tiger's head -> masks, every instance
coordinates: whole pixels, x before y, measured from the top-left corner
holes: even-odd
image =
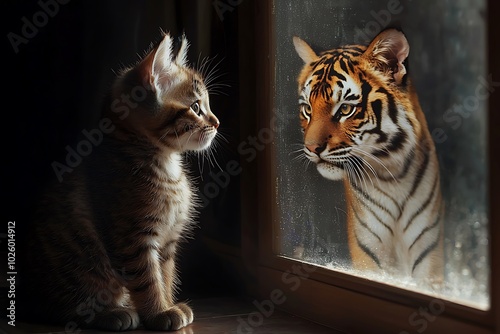
[[[349,174],[368,172],[378,175],[392,174],[396,168],[401,168],[416,142],[416,137],[420,130],[420,119],[418,102],[408,80],[406,62],[409,52],[409,45],[403,33],[394,29],[388,29],[377,35],[368,46],[350,45],[316,54],[308,44],[298,37],[294,37],[293,41],[296,51],[305,64],[298,78],[299,88],[299,101],[301,125],[304,135],[304,151],[308,159],[315,163],[319,172],[323,177],[337,181],[345,176],[357,177]]]

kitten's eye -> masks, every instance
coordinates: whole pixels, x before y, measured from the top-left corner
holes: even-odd
[[[356,110],[356,106],[351,104],[342,104],[339,109],[340,115],[340,116],[345,117],[350,117]]]
[[[191,106],[191,109],[199,116],[201,115],[202,111],[198,101],[194,102]]]

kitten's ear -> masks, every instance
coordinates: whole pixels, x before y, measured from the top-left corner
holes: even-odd
[[[181,40],[181,45],[178,52],[177,56],[175,58],[175,62],[178,66],[182,66],[183,67],[187,65],[187,56],[189,45],[189,43],[185,35],[183,33]]]
[[[167,33],[156,49],[154,56],[151,70],[152,72],[152,78],[156,87],[161,87],[167,84],[171,81],[171,74],[173,70],[173,63],[174,61],[172,53],[173,45],[172,37]]]
[[[318,59],[318,57],[316,54],[308,44],[300,38],[294,35],[293,39],[293,43],[296,51],[300,57],[304,62],[304,63],[308,64]]]
[[[375,37],[368,47],[364,54],[375,66],[379,70],[392,76],[392,78],[397,85],[401,84],[403,79],[407,72],[404,62],[407,58],[409,54],[409,44],[405,36],[402,32],[395,29],[388,29],[385,30]]]
[[[144,84],[152,88],[158,94],[166,90],[175,79],[175,71],[177,70],[177,66],[185,66],[187,62],[187,53],[189,44],[185,36],[182,36],[181,44],[178,52],[176,56],[173,55],[173,41],[171,36],[167,32],[160,43],[148,53],[146,57],[139,63],[139,70]]]
[[[174,78],[173,72],[174,72],[175,60],[172,55],[173,43],[171,36],[167,32],[164,36],[160,43],[149,52],[143,59],[138,66],[138,69],[144,85],[149,87],[155,92],[159,93],[169,87]]]

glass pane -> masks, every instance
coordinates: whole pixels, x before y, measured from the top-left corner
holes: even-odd
[[[281,255],[443,298],[481,309],[489,309],[488,206],[486,135],[488,97],[498,86],[487,73],[486,58],[485,1],[404,1],[390,0],[354,1],[346,0],[276,1],[274,11],[276,51],[275,65],[276,163],[280,231],[279,242]],[[352,48],[343,55],[333,52],[321,57],[321,52],[350,44],[369,45],[373,40],[385,41],[368,49]],[[418,119],[417,102],[410,100],[410,77],[426,120]],[[382,36],[378,33],[392,26],[401,27],[405,37],[392,30]],[[309,64],[299,84],[297,79],[305,63]],[[293,36],[302,38],[297,43],[301,56],[295,51]],[[405,40],[409,43],[409,55],[406,60]],[[439,192],[444,200],[440,207]],[[420,126],[424,134],[416,134]],[[376,70],[376,75],[366,74]]]

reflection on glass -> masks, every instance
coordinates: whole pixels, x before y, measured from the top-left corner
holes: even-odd
[[[486,141],[486,103],[492,87],[485,65],[485,2],[450,1],[441,3],[376,0],[359,4],[348,1],[275,2],[276,49],[276,87],[278,204],[280,211],[281,255],[324,266],[340,271],[430,294],[482,309],[489,308],[488,277],[489,273]],[[398,21],[405,34],[387,28]],[[321,53],[348,44],[361,44],[363,47],[349,47]]]

